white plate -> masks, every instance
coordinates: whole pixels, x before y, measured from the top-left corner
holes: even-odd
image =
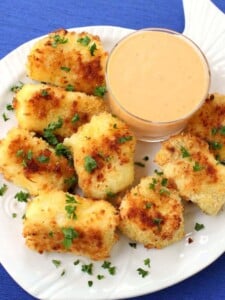
[[[0,200],[0,260],[2,264],[15,281],[24,288],[27,292],[40,299],[114,299],[125,298],[153,292],[172,285],[196,273],[208,265],[221,255],[225,249],[225,230],[224,223],[225,211],[220,212],[218,216],[212,217],[205,215],[194,205],[190,205],[185,208],[185,225],[186,237],[180,242],[161,250],[148,250],[138,244],[136,249],[129,246],[129,241],[124,237],[114,246],[110,260],[117,270],[116,275],[110,276],[101,266],[101,262],[94,262],[94,275],[91,276],[81,271],[81,264],[74,267],[73,263],[78,257],[73,255],[52,253],[41,255],[30,250],[25,245],[22,236],[22,218],[25,208],[24,204],[18,203],[14,197],[15,193],[21,189],[9,183],[0,176],[0,187],[5,182],[9,187],[6,193]],[[0,139],[4,136],[10,127],[16,124],[14,113],[6,111],[6,104],[11,103],[13,95],[9,88],[20,81],[25,82],[30,81],[26,76],[25,67],[26,57],[34,40],[23,45],[4,58],[0,63],[0,100],[0,111],[5,113],[11,118],[6,122],[0,119]],[[117,41],[132,30],[117,27],[101,26],[76,28],[75,31],[87,31],[100,36],[106,49],[110,50]],[[146,168],[136,167],[136,182],[142,175],[151,174],[155,168],[152,160],[160,144],[149,144],[140,142],[137,147],[136,160],[144,162],[142,158],[147,155],[151,158],[146,164]],[[147,258],[151,258],[150,274],[143,279],[137,272],[138,267],[147,268],[142,261]],[[197,232],[193,229],[196,222],[205,224],[205,229]],[[61,266],[57,269],[52,262],[53,259],[62,260]],[[85,258],[79,257],[82,263],[88,264],[92,261]],[[106,275],[105,279],[99,280],[95,277],[99,274]],[[88,280],[93,280],[93,287],[88,286]],[[193,239],[193,243],[188,243],[189,236]],[[13,213],[18,213],[16,218],[11,217]],[[61,276],[62,270],[65,270],[65,275]]]

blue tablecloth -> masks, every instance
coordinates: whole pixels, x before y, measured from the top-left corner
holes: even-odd
[[[67,0],[63,1],[55,0],[37,0],[33,1],[25,0],[0,0],[0,26],[1,30],[0,51],[0,60],[8,53],[23,43],[31,39],[42,35],[59,28],[68,28],[95,25],[112,25],[136,29],[150,27],[165,27],[182,32],[184,28],[184,17],[182,0],[128,0],[124,1],[120,0],[109,1],[99,0]],[[190,278],[173,286],[152,294],[136,298],[141,300],[152,299],[202,299],[210,299],[214,300],[225,299],[225,255],[223,255],[207,268]],[[34,298],[21,289],[10,277],[0,264],[0,300],[29,300]],[[225,13],[225,0],[214,0],[213,2]]]

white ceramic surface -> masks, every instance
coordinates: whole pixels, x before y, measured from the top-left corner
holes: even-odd
[[[123,236],[113,249],[110,260],[117,270],[116,275],[111,276],[101,266],[102,262],[94,262],[94,268],[92,277],[81,271],[81,264],[88,264],[92,262],[88,259],[68,254],[38,254],[28,249],[25,245],[22,236],[22,221],[25,205],[16,201],[13,196],[21,189],[6,181],[0,175],[0,187],[5,183],[9,187],[6,193],[0,200],[0,260],[7,271],[14,279],[20,285],[28,292],[40,299],[56,300],[67,299],[121,299],[153,292],[172,285],[192,275],[201,270],[219,257],[225,251],[225,210],[221,211],[217,217],[211,217],[206,215],[193,205],[185,206],[185,227],[186,235],[183,240],[171,246],[161,250],[147,250],[141,244],[135,249],[129,246],[129,240]],[[0,119],[0,138],[4,137],[7,131],[16,124],[14,113],[6,110],[6,104],[11,103],[13,95],[9,88],[20,81],[26,82],[30,80],[26,77],[25,64],[27,55],[34,40],[16,49],[0,61],[0,111],[5,112],[10,119],[6,122]],[[141,161],[146,164],[146,168],[136,167],[136,182],[143,176],[152,173],[156,167],[152,161],[160,145],[138,142],[135,161]],[[106,50],[110,50],[117,41],[132,30],[123,28],[106,26],[93,26],[95,27],[76,28],[72,30],[81,31],[86,30],[101,37]],[[225,70],[225,57],[218,53],[221,42],[216,50],[210,46],[205,48],[206,54],[210,56],[210,62],[212,70],[212,74],[216,74],[216,78],[213,77],[212,91],[225,92],[220,75],[224,78]],[[198,36],[189,19],[195,0],[183,0],[186,10],[185,15],[187,20],[185,34],[192,38],[192,34],[196,33],[195,38],[197,43]],[[137,268],[141,267],[148,270],[143,261],[146,257],[151,259],[151,265],[149,275],[144,278],[138,275]],[[197,233],[194,228],[196,222],[205,224],[205,228]],[[57,269],[52,262],[54,258],[62,261],[61,266]],[[95,277],[99,274],[105,275],[105,279],[99,280]],[[79,258],[81,263],[74,267],[73,262]],[[150,157],[149,161],[145,162],[141,159],[146,155]],[[199,0],[203,6],[206,1],[211,8],[210,1]],[[93,286],[88,288],[88,280],[93,280]],[[188,243],[189,236],[193,239],[193,243]],[[13,218],[12,213],[17,213],[17,217]],[[62,270],[65,270],[65,275],[61,276]],[[215,26],[215,35],[218,30]],[[199,30],[199,35],[203,31]]]

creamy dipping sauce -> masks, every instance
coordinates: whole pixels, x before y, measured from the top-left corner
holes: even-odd
[[[158,30],[142,30],[128,36],[118,43],[110,55],[107,65],[106,79],[110,96],[110,103],[113,111],[116,113],[135,129],[140,131],[144,130],[144,135],[148,135],[147,131],[150,130],[153,134],[154,129],[159,130],[159,124],[153,129],[154,123],[163,123],[177,121],[177,127],[171,131],[178,131],[179,127],[184,127],[184,119],[197,109],[207,95],[209,86],[210,76],[207,62],[198,47],[181,34],[168,31]],[[146,122],[152,122],[146,128]],[[136,116],[139,120],[134,120]],[[164,130],[168,129],[164,126]],[[162,131],[159,135],[163,135]]]

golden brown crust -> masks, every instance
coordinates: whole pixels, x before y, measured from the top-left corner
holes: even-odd
[[[181,196],[186,200],[190,200],[198,205],[202,210],[208,214],[214,215],[217,214],[225,202],[225,168],[216,161],[212,153],[210,153],[208,144],[205,141],[198,137],[190,134],[180,134],[170,138],[170,139],[162,143],[162,147],[156,155],[155,160],[163,170],[166,176],[174,181]]]
[[[96,114],[106,111],[107,108],[105,102],[102,98],[97,97],[78,92],[70,92],[66,91],[62,88],[41,84],[25,84],[19,92],[15,95],[14,102],[14,106],[19,125],[22,128],[32,131],[38,132],[39,134],[43,134],[43,130],[48,127],[49,124],[57,121],[59,117],[62,119],[62,127],[54,131],[54,133],[62,137],[67,137],[76,132],[79,126],[90,121],[91,117]],[[76,115],[77,119],[73,120]]]
[[[225,161],[225,101],[225,96],[216,93],[209,96],[206,100],[204,104],[200,109],[189,121],[187,127],[185,131],[186,132],[196,135],[200,137],[209,143],[210,151],[214,154],[216,158],[222,161]]]
[[[87,256],[95,260],[101,260],[107,258],[110,254],[111,249],[118,239],[116,232],[116,228],[118,224],[118,216],[114,207],[109,203],[103,200],[96,201],[75,195],[63,193],[62,191],[52,191],[48,193],[41,193],[28,204],[26,212],[26,217],[24,221],[24,226],[23,233],[28,247],[40,253],[52,251],[55,252],[71,252],[80,255]],[[65,247],[64,241],[65,237],[62,229],[69,228],[76,232],[78,236],[72,240],[71,246]],[[76,218],[69,218],[65,209],[67,205],[75,205]],[[76,200],[75,204],[67,204],[67,194]]]
[[[75,175],[74,168],[70,166],[68,160],[62,156],[56,156],[53,149],[44,141],[34,136],[34,134],[22,129],[12,128],[8,133],[5,139],[0,141],[0,149],[1,153],[0,162],[0,171],[4,176],[5,178],[26,189],[32,194],[36,194],[41,190],[50,190],[55,188],[67,190],[69,185],[64,182]]]
[[[77,133],[64,140],[64,144],[70,148],[73,153],[75,169],[78,175],[79,185],[86,196],[98,199],[106,199],[108,194],[114,194],[123,190],[133,183],[134,175],[134,166],[133,162],[134,156],[134,152],[136,141],[133,134],[124,122],[108,113],[104,113],[94,116],[89,123],[80,127]],[[85,160],[87,157],[91,158],[96,163],[96,167],[88,172],[85,168]]]
[[[78,33],[68,31],[64,29],[60,29],[37,41],[31,51],[28,57],[27,67],[28,75],[30,78],[63,87],[72,86],[77,91],[93,94],[96,87],[105,85],[105,76],[104,74],[107,55],[103,48],[99,37],[90,34],[86,32]],[[91,40],[88,45],[84,45],[78,40],[87,37]],[[96,46],[96,50],[90,52],[90,48],[95,44]]]
[[[148,248],[162,248],[171,244],[181,239],[184,235],[183,207],[177,193],[171,186],[164,176],[149,176],[141,180],[140,184],[135,187],[129,192],[125,196],[122,200],[120,207],[120,228],[123,233],[133,240],[144,244]],[[167,183],[162,185],[163,182]]]

